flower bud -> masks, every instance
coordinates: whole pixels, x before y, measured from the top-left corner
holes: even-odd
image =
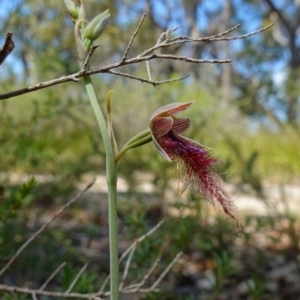
[[[67,9],[68,14],[75,20],[78,19],[78,18],[80,7],[71,0],[64,0],[65,5]]]
[[[107,10],[95,17],[86,27],[84,31],[84,38],[93,41],[97,39],[102,33],[107,23],[110,16],[109,10],[107,8]]]

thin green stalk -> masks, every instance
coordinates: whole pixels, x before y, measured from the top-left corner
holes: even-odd
[[[122,156],[129,150],[133,148],[141,146],[150,142],[151,140],[152,142],[152,136],[150,128],[141,132],[128,141],[116,156],[115,161],[117,163],[118,163]]]
[[[84,82],[88,96],[97,120],[98,124],[102,137],[105,149],[106,155],[106,175],[108,187],[108,197],[109,219],[109,233],[110,255],[110,294],[111,292],[110,300],[119,300],[119,284],[118,251],[118,245],[117,222],[117,167],[115,161],[114,153],[106,123],[103,115],[99,105],[97,99],[91,78],[88,76],[84,78]]]

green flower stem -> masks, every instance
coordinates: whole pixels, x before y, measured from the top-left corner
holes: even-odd
[[[118,243],[117,220],[117,167],[111,142],[105,119],[99,106],[91,78],[88,76],[84,78],[84,82],[87,93],[91,104],[95,114],[102,137],[105,149],[106,155],[106,175],[108,187],[108,194],[109,216],[109,235],[110,257],[110,290],[111,294],[110,299],[113,300],[119,300],[119,281],[118,252]]]
[[[93,41],[85,38],[83,42],[83,44],[85,48],[86,49],[90,49],[93,44]]]
[[[115,161],[118,163],[122,156],[130,149],[138,147],[148,143],[152,141],[152,134],[150,129],[147,129],[138,134],[128,141],[120,151],[116,157]]]

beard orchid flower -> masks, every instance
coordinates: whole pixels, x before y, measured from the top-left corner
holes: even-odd
[[[190,120],[185,117],[175,117],[174,115],[183,111],[191,106],[193,102],[186,103],[173,103],[162,107],[154,112],[150,120],[150,128],[153,142],[161,156],[168,161],[176,162],[178,166],[178,171],[183,185],[182,192],[186,189],[189,183],[193,181],[197,192],[214,206],[217,204],[221,205],[225,213],[238,223],[237,219],[232,213],[235,207],[230,197],[222,187],[222,181],[219,175],[213,172],[213,168],[219,161],[212,157],[207,148],[181,135],[185,131],[190,127]],[[184,172],[181,171],[184,167]]]

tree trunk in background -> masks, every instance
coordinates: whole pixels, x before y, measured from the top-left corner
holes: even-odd
[[[290,53],[290,57],[289,61],[290,71],[287,77],[287,80],[285,84],[285,89],[286,110],[288,122],[291,125],[295,128],[298,129],[300,125],[299,120],[300,106],[299,95],[300,91],[299,86],[300,48],[298,41],[300,26],[300,5],[299,1],[295,1],[289,4],[294,6],[293,8],[295,13],[293,18],[287,15],[286,12],[279,8],[275,4],[276,2],[272,0],[265,0],[265,2],[269,7],[272,13],[276,17],[272,17],[278,20],[273,29],[273,35],[275,40],[280,44],[285,47],[289,47]]]

